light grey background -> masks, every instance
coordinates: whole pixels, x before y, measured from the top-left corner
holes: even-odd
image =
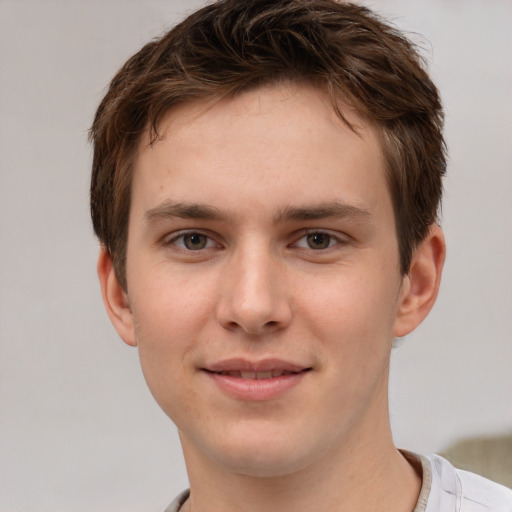
[[[85,139],[96,107],[112,75],[133,52],[203,1],[49,0],[0,0],[0,512],[161,511],[187,481],[175,429],[154,403],[143,381],[136,352],[120,343],[103,310],[95,270],[97,248],[88,217],[88,187],[91,150]],[[450,160],[443,219],[448,245],[448,257],[440,298],[430,318],[394,352],[391,391],[391,414],[397,445],[421,452],[437,452],[456,439],[470,435],[504,433],[512,430],[512,172],[512,2],[508,0],[389,0],[368,2],[403,29],[424,35],[423,45],[446,105]]]

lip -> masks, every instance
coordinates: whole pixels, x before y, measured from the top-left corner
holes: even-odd
[[[275,370],[281,370],[286,372],[295,373],[309,368],[306,366],[275,358],[269,358],[257,361],[253,361],[243,358],[229,358],[231,359],[224,360],[211,364],[207,365],[204,369],[211,372],[219,373],[227,371],[238,371],[265,372]]]
[[[217,362],[201,369],[215,384],[223,393],[238,400],[247,401],[263,401],[277,398],[300,383],[312,368],[279,359],[267,359],[259,361],[252,361],[241,358],[236,358]],[[241,373],[266,373],[263,377],[254,375],[247,378],[242,378]]]

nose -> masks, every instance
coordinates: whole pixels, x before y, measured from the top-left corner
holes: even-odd
[[[257,249],[248,248],[239,251],[228,260],[222,276],[220,286],[220,295],[216,308],[217,321],[225,328],[232,331],[239,330],[251,335],[263,335],[281,330],[287,327],[291,321],[292,313],[285,269],[275,256],[263,248]]]

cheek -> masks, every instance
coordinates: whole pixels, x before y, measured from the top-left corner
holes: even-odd
[[[136,337],[142,369],[148,385],[158,402],[162,405],[159,395],[172,394],[167,392],[170,389],[181,389],[183,385],[179,383],[192,365],[190,355],[198,343],[208,321],[209,304],[211,300],[204,287],[193,288],[187,280],[171,280],[159,275],[147,276],[130,287],[130,301],[135,323]]]
[[[174,307],[168,308],[160,301],[149,301],[142,307],[135,309],[134,314],[136,321],[136,335],[141,368],[148,387],[155,400],[165,413],[180,427],[182,418],[192,418],[196,421],[203,420],[200,413],[203,409],[191,406],[202,398],[197,396],[196,390],[190,386],[190,371],[194,371],[190,355],[196,345],[199,319],[188,310]]]
[[[303,307],[306,312],[303,316],[309,324],[307,328],[318,340],[320,353],[323,357],[323,364],[330,369],[335,380],[344,380],[343,385],[347,391],[351,389],[356,394],[369,385],[387,367],[392,342],[396,299],[395,294],[396,282],[373,279],[370,274],[340,278],[335,285],[332,280],[323,287],[310,294]],[[342,376],[339,369],[343,368]]]
[[[324,326],[334,332],[353,334],[363,339],[368,337],[371,332],[391,335],[396,308],[397,296],[396,292],[397,284],[394,280],[373,279],[371,275],[362,273],[358,275],[343,275],[327,277],[324,283],[318,281],[308,288],[308,293],[303,295],[302,308],[310,319],[318,319],[319,328]]]
[[[139,279],[135,279],[129,291],[132,310],[137,321],[140,336],[148,343],[168,345],[171,340],[184,343],[189,335],[201,328],[207,320],[207,315],[215,298],[211,292],[213,286],[205,276],[189,275],[176,269],[170,268],[165,264],[156,264]]]

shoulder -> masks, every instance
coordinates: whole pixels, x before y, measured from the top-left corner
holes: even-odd
[[[491,481],[479,475],[455,468],[445,459],[437,455],[427,456],[432,470],[432,482],[430,494],[425,512],[436,512],[448,510],[455,512],[512,512],[512,491],[506,487]]]

